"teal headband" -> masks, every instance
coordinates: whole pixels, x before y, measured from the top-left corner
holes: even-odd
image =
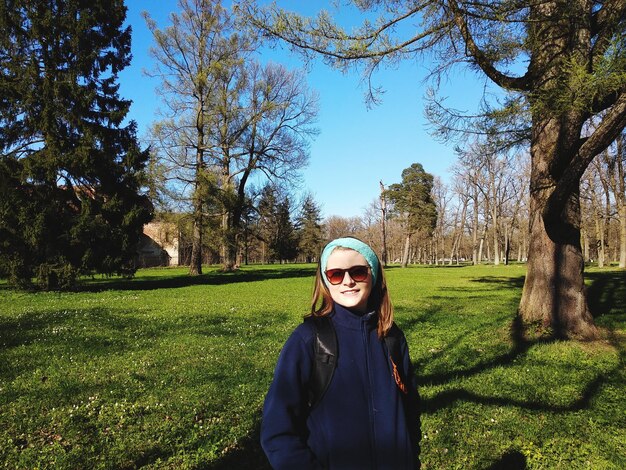
[[[320,267],[323,274],[322,277],[326,285],[328,285],[328,281],[325,274],[327,262],[330,255],[335,248],[340,247],[354,250],[360,254],[365,258],[371,269],[372,275],[373,285],[376,284],[379,265],[378,257],[369,245],[355,238],[347,237],[336,239],[328,243],[323,250],[320,259]]]

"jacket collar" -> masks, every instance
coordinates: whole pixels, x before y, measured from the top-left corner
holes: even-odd
[[[334,303],[333,319],[338,325],[352,329],[360,330],[363,324],[368,330],[375,329],[377,326],[378,315],[375,310],[364,314],[354,312],[338,304]]]

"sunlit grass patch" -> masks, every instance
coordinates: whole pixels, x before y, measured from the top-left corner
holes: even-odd
[[[288,335],[308,311],[314,272],[314,265],[247,266],[235,273],[221,273],[217,267],[207,267],[204,275],[188,278],[185,268],[140,270],[134,280],[96,278],[85,282],[77,293],[21,293],[3,289],[0,305],[0,460],[9,468],[267,468],[257,440],[261,408],[279,351]],[[626,468],[626,366],[626,295],[621,297],[626,281],[623,271],[592,270],[587,279],[597,322],[610,333],[604,341],[582,343],[532,338],[522,341],[514,333],[514,317],[523,282],[524,267],[514,266],[390,268],[387,275],[398,322],[405,332],[417,370],[422,403],[422,460],[424,469],[521,468]]]

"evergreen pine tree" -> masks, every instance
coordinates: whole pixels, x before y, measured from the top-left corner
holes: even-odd
[[[319,255],[321,248],[323,239],[321,221],[320,210],[312,196],[310,194],[305,197],[300,214],[298,218],[298,226],[299,248],[300,255],[305,256],[307,264],[311,262]]]
[[[291,203],[288,197],[286,197],[276,205],[276,237],[270,247],[274,254],[281,262],[296,259],[298,252],[298,240],[297,233],[291,218]]]
[[[69,287],[77,273],[95,272],[129,274],[134,272],[132,261],[143,225],[150,218],[152,209],[147,197],[138,195],[148,152],[140,150],[137,143],[135,122],[122,125],[131,103],[118,95],[118,72],[130,63],[131,29],[123,26],[126,10],[122,0],[52,0],[45,2],[17,0],[0,4],[0,152],[0,263],[15,282],[28,285],[32,276],[37,275],[45,288]]]
[[[407,267],[411,236],[418,232],[429,234],[433,231],[436,225],[437,217],[436,207],[431,194],[433,186],[433,176],[425,171],[420,163],[415,163],[402,171],[402,182],[390,185],[387,191],[387,196],[394,206],[394,210],[404,219],[405,245],[402,266]]]

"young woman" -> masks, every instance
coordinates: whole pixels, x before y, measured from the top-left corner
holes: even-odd
[[[310,317],[328,316],[336,333],[337,345],[337,358],[334,372],[325,392],[317,402],[310,406],[310,387],[315,366],[316,325],[314,321],[306,321],[297,327],[283,347],[275,370],[274,377],[265,401],[261,431],[261,444],[273,468],[277,470],[288,469],[389,469],[397,470],[419,468],[419,430],[418,397],[411,368],[408,349],[404,336],[393,322],[393,311],[381,265],[374,251],[366,244],[356,238],[339,238],[331,242],[322,250],[316,278]],[[385,338],[395,336],[398,348],[391,348]]]

